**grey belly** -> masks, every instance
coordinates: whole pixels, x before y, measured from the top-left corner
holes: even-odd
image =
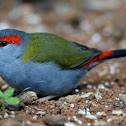
[[[38,94],[42,96],[53,95],[59,95],[57,96],[63,95],[69,93],[72,89],[76,88],[77,84],[80,79],[88,71],[80,70],[61,70],[58,66],[53,63],[46,63],[42,64],[30,62],[23,64],[16,63],[11,65],[10,64],[5,67],[9,67],[4,70],[3,70],[1,74],[1,75],[6,82],[13,87],[19,90],[23,90],[27,88],[30,90],[37,92]],[[7,75],[6,73],[7,69],[9,70]]]

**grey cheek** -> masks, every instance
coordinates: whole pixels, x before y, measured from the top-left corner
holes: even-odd
[[[13,44],[8,44],[7,46],[0,48],[0,54],[6,56],[16,57],[20,57],[22,53],[22,51],[23,51],[21,47]]]
[[[9,44],[1,48],[2,49],[5,51],[13,47],[10,47],[13,45]]]

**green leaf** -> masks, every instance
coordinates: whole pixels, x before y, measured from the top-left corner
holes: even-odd
[[[6,99],[10,98],[13,94],[14,92],[14,88],[9,89],[5,90],[4,95],[5,100]]]
[[[19,103],[20,102],[18,97],[12,97],[10,98],[5,100],[5,102],[10,104],[13,105],[18,105]]]
[[[1,90],[0,92],[0,98],[2,99],[4,96],[3,92]]]

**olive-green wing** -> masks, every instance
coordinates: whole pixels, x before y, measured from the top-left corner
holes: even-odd
[[[94,57],[100,54],[102,52],[94,49],[90,49],[86,47],[73,42],[70,42],[59,36],[48,33],[31,33],[30,36],[30,40],[27,45],[26,48],[26,49],[22,56],[22,63],[29,62],[27,61],[32,61],[41,63],[48,62],[54,62],[58,65],[63,69],[68,69],[77,68],[77,67],[82,65],[89,61]]]

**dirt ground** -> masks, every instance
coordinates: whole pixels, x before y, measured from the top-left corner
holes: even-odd
[[[0,118],[0,126],[119,126],[126,126],[126,62],[126,58],[122,58],[118,59],[105,62],[94,68],[81,80],[81,85],[78,87],[68,95],[55,99],[50,100],[46,100],[41,103],[36,102],[34,103],[22,103],[18,106],[15,107],[11,106],[7,106],[5,119]],[[69,40],[74,41],[87,46],[101,50],[126,49],[126,34],[125,30],[126,26],[126,0],[115,0],[112,4],[108,2],[112,0],[106,0],[106,3],[101,3],[101,5],[94,9],[90,7],[91,3],[85,8],[86,0],[68,0],[70,1],[65,0],[59,1],[61,0],[48,1],[50,0],[38,0],[34,1],[30,0],[22,0],[18,1],[14,0],[10,1],[8,0],[0,1],[0,29],[6,28],[10,28],[19,29],[28,32],[50,32],[61,36]],[[6,88],[6,84],[1,80],[0,88],[3,92]],[[94,0],[95,4],[99,0]],[[89,1],[93,3],[92,0]],[[112,8],[109,4],[113,6]],[[104,5],[106,7],[101,7]]]

